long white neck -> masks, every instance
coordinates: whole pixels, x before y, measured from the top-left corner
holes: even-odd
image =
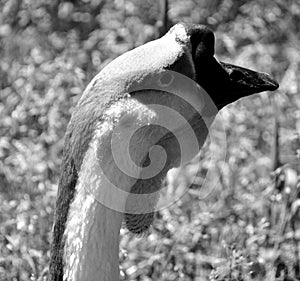
[[[116,119],[120,119],[123,116],[127,117],[122,119],[124,126],[122,126],[119,135],[120,145],[114,147],[116,155],[123,155],[127,144],[122,142],[127,139],[128,124],[131,124],[133,119],[140,116],[144,123],[149,122],[147,107],[143,112],[136,104],[131,105],[132,101],[129,100],[127,108],[122,104],[109,112],[109,118],[98,127],[89,148],[86,153],[82,164],[80,170],[73,202],[71,203],[64,233],[65,240],[63,257],[64,265],[64,280],[71,281],[115,281],[119,280],[119,234],[127,198],[127,194],[136,181],[136,179],[120,172],[112,154],[111,140],[112,136],[112,128]],[[133,146],[135,150],[132,155],[139,161],[144,158],[150,144],[144,139],[148,139],[137,134],[135,138]],[[120,166],[130,166],[127,157],[118,159],[118,164],[123,164]],[[121,185],[114,189],[114,184]],[[133,164],[132,171],[136,168]],[[104,205],[99,202],[109,203]],[[111,209],[105,206],[113,206]],[[109,180],[115,182],[110,184]]]
[[[123,215],[120,209],[125,209],[126,197],[118,201],[119,211],[112,210],[99,202],[99,199],[110,201],[112,192],[111,188],[106,180],[104,174],[100,172],[103,167],[109,177],[121,183],[123,191],[129,191],[132,184],[128,178],[118,173],[112,163],[113,161],[108,142],[110,138],[105,138],[105,134],[111,132],[105,128],[100,128],[96,134],[94,139],[84,158],[80,171],[73,202],[71,204],[64,234],[65,241],[63,258],[64,262],[64,280],[71,281],[79,281],[83,280],[88,281],[115,281],[119,280],[119,234]],[[104,161],[105,165],[101,167],[100,166]],[[101,198],[97,197],[100,193]]]
[[[64,272],[64,280],[73,281],[81,280],[92,281],[98,280],[101,281],[115,281],[119,280],[119,265],[118,261],[119,249],[119,235],[122,219],[122,214],[116,211],[110,209],[104,206],[85,190],[80,190],[71,206],[70,213],[65,233],[66,239],[64,261],[66,266]]]
[[[130,211],[152,210],[158,199],[156,191],[159,187],[162,177],[168,169],[168,165],[161,171],[156,168],[163,167],[160,154],[156,155],[150,165],[139,171],[148,152],[166,133],[165,129],[160,126],[154,128],[148,124],[161,124],[170,123],[168,127],[172,128],[180,125],[174,123],[172,118],[167,118],[158,107],[151,108],[133,99],[128,99],[115,104],[109,109],[106,116],[97,129],[83,160],[75,190],[74,199],[70,206],[64,233],[63,276],[64,281],[119,281],[119,235],[124,211]],[[144,174],[149,176],[148,170],[155,174],[140,184],[137,189],[140,193],[149,192],[142,200],[140,195],[128,203],[128,194],[139,178],[143,178]],[[170,159],[170,163],[175,162],[179,154],[177,145],[173,145],[172,138],[167,138],[161,143],[166,149],[167,154]],[[196,151],[191,144],[192,149],[188,149],[185,154],[190,156]],[[126,168],[128,172],[120,172],[120,167]],[[146,98],[151,98],[156,96],[147,94]],[[130,151],[130,158],[126,153]],[[168,100],[168,95],[164,98]],[[132,130],[135,134],[131,135]]]

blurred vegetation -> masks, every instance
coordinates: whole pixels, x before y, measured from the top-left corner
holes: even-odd
[[[277,93],[269,95],[265,93],[245,99],[227,107],[221,111],[222,124],[227,136],[226,160],[211,159],[210,155],[220,153],[220,146],[208,143],[197,160],[176,172],[177,178],[170,176],[168,189],[175,189],[179,185],[190,185],[188,192],[173,206],[159,212],[150,234],[143,237],[133,237],[122,229],[121,273],[125,280],[300,280],[299,247],[300,241],[299,218],[300,194],[299,190],[300,156],[300,103],[299,80],[300,50],[300,2],[296,0],[174,0],[169,3],[169,25],[181,21],[206,24],[216,33],[217,41],[216,51],[218,58],[269,73],[276,77],[281,85]],[[73,107],[90,79],[110,61],[126,51],[158,37],[161,32],[161,7],[158,0],[79,0],[69,1],[47,0],[1,0],[0,5],[0,230],[0,280],[42,280],[47,273],[54,207],[64,133]],[[219,178],[218,183],[208,196],[202,198],[199,191],[208,168],[212,171],[211,178]],[[189,180],[196,175],[195,181],[191,186]],[[195,171],[201,161],[200,171]]]

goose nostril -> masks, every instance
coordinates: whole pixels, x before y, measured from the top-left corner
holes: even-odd
[[[242,72],[238,70],[232,70],[230,74],[229,72],[230,79],[235,80],[233,81],[238,81],[244,78],[244,76],[243,72]]]

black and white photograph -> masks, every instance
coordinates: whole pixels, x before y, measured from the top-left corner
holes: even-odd
[[[300,0],[14,0],[0,0],[0,281],[300,281]]]

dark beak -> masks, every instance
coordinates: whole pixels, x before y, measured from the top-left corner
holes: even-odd
[[[219,110],[226,105],[235,101],[243,97],[258,93],[265,91],[274,91],[279,87],[278,83],[267,74],[258,72],[234,65],[218,61],[214,56],[214,50],[215,40],[213,32],[204,26],[198,25],[190,29],[192,48],[192,52],[196,73],[196,82],[202,87],[203,87]]]
[[[229,82],[228,85],[231,89],[230,88],[231,97],[229,98],[235,99],[239,99],[240,97],[244,97],[255,93],[259,93],[265,91],[272,91],[276,90],[280,85],[266,73],[257,72],[249,69],[226,63],[220,61],[219,63],[228,75]]]
[[[218,109],[219,110],[225,106],[239,99],[247,96],[265,91],[274,91],[279,87],[278,83],[267,74],[255,71],[238,66],[218,61],[212,56],[199,56],[197,61],[201,67],[196,67],[198,84],[204,88]],[[202,67],[205,65],[204,70]]]

